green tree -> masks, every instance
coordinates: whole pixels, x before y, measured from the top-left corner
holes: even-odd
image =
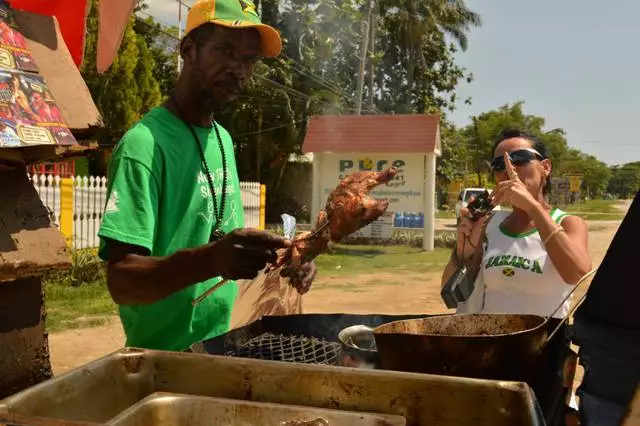
[[[562,174],[579,174],[583,176],[582,185],[582,191],[591,198],[595,198],[602,197],[607,189],[609,180],[611,176],[611,172],[608,166],[604,163],[596,159],[594,156],[583,153],[575,149],[570,149],[568,153],[563,156],[560,170]]]
[[[564,129],[557,129],[545,130],[545,118],[524,113],[524,101],[519,101],[481,114],[473,118],[472,123],[459,131],[468,144],[467,152],[469,157],[469,162],[475,166],[477,173],[489,171],[485,163],[492,158],[492,148],[502,132],[508,129],[518,129],[529,133],[540,139],[544,144],[553,163],[553,175],[560,177],[569,173],[578,173],[583,175],[583,191],[592,198],[602,196],[606,190],[611,173],[607,165],[596,158],[580,151],[569,147]]]
[[[421,107],[418,111],[425,112],[430,107],[447,108],[451,109],[456,97],[452,92],[460,79],[464,78],[471,79],[470,75],[466,77],[463,69],[454,65],[453,56],[458,47],[465,51],[468,43],[466,34],[471,28],[479,26],[481,22],[479,15],[469,9],[463,0],[429,0],[425,1],[409,0],[380,0],[379,4],[385,32],[382,36],[390,41],[386,47],[383,63],[394,66],[396,73],[387,75],[396,77],[394,84],[397,95],[402,93],[403,108],[400,112],[410,113]],[[438,91],[451,95],[449,99],[436,96]],[[446,37],[452,38],[455,43],[447,43]],[[440,101],[432,104],[428,101]],[[405,90],[399,90],[403,85]]]
[[[153,77],[158,83],[163,102],[175,86],[178,76],[177,58],[179,45],[177,27],[166,27],[155,21],[150,16],[145,19],[139,18],[135,20],[134,29],[140,41],[144,41],[150,52],[153,58],[155,65],[153,69]]]
[[[467,162],[469,157],[468,145],[458,130],[454,125],[443,118],[441,122],[441,148],[442,152],[437,164],[437,176],[440,182],[445,183],[453,182],[463,178],[468,166]]]
[[[639,189],[640,191],[640,162],[630,163],[619,166],[612,166],[610,170],[611,172],[611,177],[608,184],[607,192],[623,199],[632,198]]]
[[[103,75],[96,72],[96,49],[98,24],[97,13],[98,0],[94,0],[87,21],[87,36],[84,62],[81,68],[81,73],[104,122],[104,128],[97,133],[98,143],[104,148],[111,148],[131,126],[152,107],[157,105],[161,99],[160,87],[153,74],[155,61],[146,41],[133,30],[134,19],[132,18],[124,33],[120,49],[110,68]],[[106,167],[103,154],[96,153],[90,157],[91,172],[97,174],[106,174]]]

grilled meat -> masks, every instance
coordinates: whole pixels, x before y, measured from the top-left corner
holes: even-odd
[[[339,241],[374,221],[384,214],[389,204],[389,200],[377,200],[370,195],[370,191],[378,185],[386,184],[394,178],[397,173],[397,168],[391,168],[378,172],[370,171],[356,172],[344,178],[330,194],[324,208],[319,214],[313,231],[298,235],[293,241],[292,248],[283,253],[276,266],[286,265],[283,272],[289,275],[297,270],[301,265],[310,261],[327,250],[330,243]]]

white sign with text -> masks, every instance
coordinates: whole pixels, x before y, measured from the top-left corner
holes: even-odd
[[[327,198],[330,193],[344,177],[355,172],[371,170],[380,171],[392,166],[398,167],[399,171],[394,180],[373,190],[372,194],[375,198],[386,199],[390,201],[388,212],[424,212],[425,204],[424,198],[425,160],[425,154],[404,153],[398,154],[331,154],[327,153],[322,156],[319,173],[321,180],[321,207],[325,204]]]

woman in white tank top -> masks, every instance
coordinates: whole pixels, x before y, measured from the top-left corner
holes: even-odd
[[[468,311],[492,313],[533,314],[543,316],[549,316],[568,295],[571,289],[559,274],[546,250],[539,232],[535,229],[521,233],[512,233],[505,229],[502,224],[512,212],[508,211],[497,211],[489,221],[485,230],[486,242],[484,246],[483,260],[475,284],[475,290],[470,301],[464,302],[458,306],[458,312],[463,313]],[[560,226],[567,214],[558,209],[552,209],[550,213],[550,219]],[[560,319],[567,315],[572,303],[568,299],[554,316]]]
[[[592,267],[588,249],[587,225],[582,218],[568,215],[549,206],[546,195],[549,185],[552,166],[543,143],[520,131],[507,131],[494,147],[491,165],[497,184],[491,195],[493,205],[508,203],[513,210],[498,211],[473,222],[468,216],[468,210],[463,209],[458,230],[457,245],[443,275],[443,286],[459,265],[465,264],[469,271],[469,278],[475,281],[474,291],[469,300],[458,305],[458,313],[500,313],[531,314],[547,316],[560,304],[572,288]],[[563,318],[568,312],[571,304],[567,301],[554,317]]]
[[[457,313],[498,313],[550,315],[566,296],[572,288],[592,267],[588,251],[587,225],[580,217],[568,215],[549,205],[546,195],[549,185],[552,166],[543,144],[535,138],[518,131],[507,131],[495,145],[491,165],[497,184],[491,195],[493,204],[510,204],[513,211],[500,211],[472,222],[467,209],[462,209],[457,242],[442,278],[443,286],[460,266],[466,264],[468,271],[467,277],[475,282],[474,291],[466,302],[458,303]],[[575,366],[566,326],[546,345],[535,383],[530,383],[536,394],[548,426],[564,425],[565,407],[562,401],[571,391],[573,376],[570,372]],[[570,305],[567,301],[548,324],[553,327],[568,314]],[[567,381],[563,380],[563,368],[568,368]]]

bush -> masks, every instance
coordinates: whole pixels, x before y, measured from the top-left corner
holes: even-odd
[[[404,245],[417,248],[423,248],[423,234],[421,230],[410,230],[405,229],[401,230],[393,230],[391,238],[387,239],[382,239],[362,237],[347,237],[341,244],[366,245],[380,245],[384,246],[395,245]],[[454,231],[436,231],[434,237],[434,246],[437,248],[451,248],[455,245],[456,235]]]
[[[423,248],[423,233],[421,229],[393,229],[391,238],[387,239],[381,239],[362,237],[347,237],[339,244],[352,245],[378,245],[382,246],[403,245],[419,248]],[[434,245],[437,248],[453,248],[456,240],[456,232],[445,230],[435,230]],[[283,235],[282,225],[270,225],[266,228],[271,232]],[[306,225],[296,227],[298,232],[309,230],[310,226]]]
[[[72,265],[69,269],[61,271],[56,271],[45,274],[44,279],[46,281],[66,284],[72,286],[78,286],[89,283],[92,283],[106,279],[106,270],[103,261],[99,258],[95,249],[72,250]]]

